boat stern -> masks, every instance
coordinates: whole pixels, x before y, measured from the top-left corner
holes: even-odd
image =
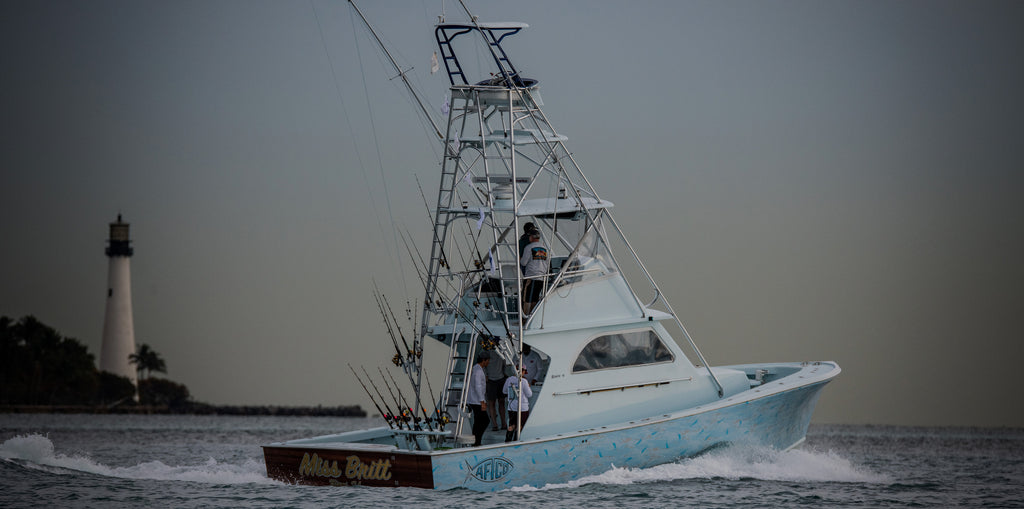
[[[430,455],[407,451],[374,451],[359,447],[327,447],[319,448],[290,446],[283,444],[263,446],[268,477],[291,484],[344,486],[361,485],[384,487],[403,487],[434,488]]]
[[[275,443],[262,446],[268,477],[291,484],[344,486],[361,485],[384,487],[413,487],[433,489],[434,485],[431,455],[429,450],[417,450],[413,444],[427,441],[427,437],[417,440],[421,434],[439,434],[431,432],[401,433],[405,430],[392,430],[385,427]]]

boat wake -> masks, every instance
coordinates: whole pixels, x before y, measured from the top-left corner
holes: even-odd
[[[589,484],[621,485],[694,479],[760,480],[767,481],[874,483],[890,483],[893,479],[854,464],[849,460],[832,451],[820,452],[797,449],[784,452],[772,449],[737,446],[718,449],[697,457],[684,459],[677,462],[646,468],[613,468],[603,473],[560,484],[549,484],[542,488],[520,487],[511,489],[515,491],[528,491],[573,488]]]
[[[250,459],[241,464],[221,463],[212,458],[200,464],[172,466],[158,461],[149,461],[126,467],[111,467],[95,461],[86,455],[77,454],[69,455],[56,452],[52,441],[45,436],[38,434],[18,435],[7,440],[0,447],[0,459],[29,468],[60,475],[81,472],[115,478],[182,481],[216,484],[280,484],[266,476],[264,463]]]

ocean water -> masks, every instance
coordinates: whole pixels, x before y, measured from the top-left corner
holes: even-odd
[[[573,507],[602,508],[635,507],[924,507],[1024,507],[1024,429],[944,428],[812,425],[803,448],[786,452],[742,447],[722,448],[698,457],[646,469],[614,469],[572,483],[483,494],[465,490],[435,491],[408,488],[312,487],[286,485],[266,478],[260,444],[380,425],[379,419],[290,417],[0,414],[0,507],[411,507]]]

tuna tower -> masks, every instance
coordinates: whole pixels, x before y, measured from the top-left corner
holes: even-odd
[[[127,377],[137,386],[137,370],[129,361],[129,356],[135,352],[130,273],[130,258],[133,254],[129,232],[129,224],[122,221],[119,213],[116,222],[109,224],[109,236],[108,245],[105,252],[109,260],[106,306],[100,362],[100,370]]]

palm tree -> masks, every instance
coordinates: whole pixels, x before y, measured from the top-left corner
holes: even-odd
[[[152,349],[146,344],[141,344],[137,352],[129,355],[129,359],[130,363],[135,364],[140,373],[145,371],[147,379],[153,371],[163,373],[167,373],[166,368],[165,361],[161,358],[159,354]]]

